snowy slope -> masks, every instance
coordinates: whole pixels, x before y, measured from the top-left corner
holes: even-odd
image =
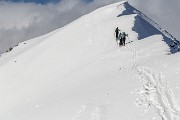
[[[177,80],[180,76],[179,59],[180,61],[180,53],[178,53],[178,46],[169,47],[172,40],[168,38],[154,27],[154,23],[150,23],[143,18],[140,14],[136,14],[135,9],[126,2],[119,2],[96,10],[89,14],[82,17],[68,25],[60,29],[41,37],[30,40],[20,44],[11,51],[2,55],[0,59],[0,119],[5,120],[118,120],[122,119],[127,120],[143,120],[147,119],[154,120],[180,120],[180,109],[178,105],[180,100],[179,91],[180,82]],[[123,31],[129,34],[129,38],[125,47],[118,47],[114,37],[114,30],[117,26]],[[134,42],[129,43],[130,39]]]

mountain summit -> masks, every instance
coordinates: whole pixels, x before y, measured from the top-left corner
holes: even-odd
[[[179,106],[176,97],[180,91],[178,87],[180,83],[178,79],[180,76],[180,68],[176,68],[179,66],[180,55],[178,51],[179,47],[179,42],[157,24],[142,13],[131,6],[126,2],[120,2],[100,8],[80,18],[64,27],[43,36],[21,43],[11,51],[2,55],[0,59],[0,119],[5,120],[118,120],[122,119],[127,120],[140,120],[149,119],[156,120],[178,120],[180,116]],[[121,31],[127,32],[129,36],[126,41],[126,46],[120,47],[117,45],[114,34],[115,27],[119,27]]]

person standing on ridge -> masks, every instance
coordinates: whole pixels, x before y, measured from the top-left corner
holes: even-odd
[[[119,31],[120,31],[118,27],[115,29],[116,39],[116,41],[118,41],[119,35]]]
[[[123,45],[122,37],[122,33],[120,31],[119,35],[118,40],[119,38],[119,46]]]
[[[128,38],[128,34],[127,34],[124,32],[122,32],[120,37],[120,41],[123,41],[119,43],[122,43],[118,45],[124,45],[125,47],[126,35]]]

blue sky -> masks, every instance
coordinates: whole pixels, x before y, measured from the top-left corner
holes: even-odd
[[[55,3],[61,1],[59,0],[4,0],[6,1],[19,2],[31,2],[43,4],[50,3],[48,2]]]
[[[62,0],[3,0],[5,1],[18,2],[31,2],[39,4],[43,4],[52,3],[56,3]],[[89,3],[87,2],[91,2],[94,0],[81,0],[86,2]],[[0,1],[1,1],[2,0],[0,0]]]

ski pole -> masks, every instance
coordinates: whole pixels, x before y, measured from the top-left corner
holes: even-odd
[[[129,36],[127,36],[130,44],[130,42],[131,42],[129,38]]]

